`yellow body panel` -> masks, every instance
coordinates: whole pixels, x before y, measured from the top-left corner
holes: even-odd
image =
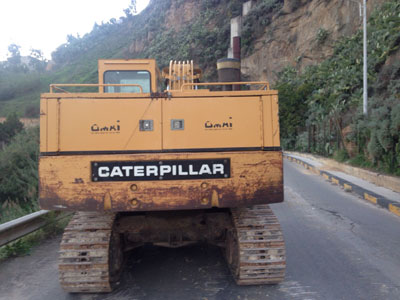
[[[113,98],[114,94],[105,94],[108,98],[89,97],[89,95],[77,94],[75,99],[68,95],[60,95],[59,98],[43,96],[41,100],[41,122],[46,129],[42,128],[41,152],[101,151],[125,151],[152,150],[229,148],[253,148],[280,147],[279,134],[277,97],[273,95],[263,95],[257,90],[252,96],[232,97],[220,97],[210,96],[211,92],[198,91],[198,97],[175,97],[173,92],[170,99],[166,98],[135,97],[131,94],[129,98]],[[153,120],[154,127],[153,131],[139,131],[139,120]],[[171,123],[173,119],[184,119],[184,130],[171,130]]]
[[[160,101],[142,98],[143,99],[126,99],[122,100],[114,99],[62,99],[58,101],[60,108],[60,124],[59,143],[60,151],[102,151],[125,150],[157,150],[161,149],[161,106]],[[139,131],[139,119],[150,119],[154,120],[154,131]],[[56,102],[53,99],[48,99],[48,103]],[[49,148],[48,152],[57,151],[53,148]]]
[[[280,137],[279,126],[278,103],[278,98],[276,94],[275,95],[263,96],[263,123],[264,131],[263,129],[264,141],[264,147],[280,147]]]
[[[260,109],[260,97],[252,96],[254,97],[225,97],[175,98],[163,101],[163,149],[191,149],[214,148],[262,147],[262,128],[261,124],[262,116],[262,112]],[[185,119],[184,130],[171,130],[170,119]]]
[[[46,142],[45,146],[46,148],[46,152],[53,151],[60,151],[59,143],[60,123],[59,112],[60,114],[59,105],[59,99],[53,99],[55,100],[44,103],[45,104],[40,107],[45,106],[47,111],[46,116]],[[42,143],[42,137],[41,139],[41,145]]]
[[[271,111],[272,126],[272,130],[273,144],[270,146],[279,147],[280,147],[280,137],[279,118],[279,112],[278,95],[276,94],[272,96],[271,97],[271,106],[272,113]],[[265,130],[264,134],[268,134],[267,130],[266,132]],[[267,116],[264,117],[267,118]]]
[[[132,211],[206,208],[213,207],[230,207],[283,201],[282,157],[279,138],[278,101],[277,90],[216,91],[191,89],[157,92],[159,73],[154,60],[123,60],[107,61],[99,61],[99,84],[103,84],[104,73],[108,70],[145,70],[151,73],[151,93],[105,93],[103,87],[99,87],[99,93],[47,93],[41,95],[40,123],[41,127],[39,173],[40,206],[44,209]],[[230,177],[218,179],[156,180],[138,181],[113,181],[95,182],[91,168],[92,162],[118,162],[122,161],[141,162],[145,161],[219,159],[230,159]],[[140,130],[139,121],[152,120],[154,129],[148,131]],[[183,120],[184,127],[177,130],[171,126],[171,120]]]
[[[48,119],[47,114],[47,101],[42,101],[41,99],[40,104],[40,153],[47,152],[48,141],[47,136],[47,132],[48,128],[47,123]]]

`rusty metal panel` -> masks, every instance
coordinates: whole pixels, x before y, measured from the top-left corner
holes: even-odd
[[[40,161],[40,182],[39,186],[40,194],[40,204],[43,209],[60,210],[83,210],[140,211],[194,209],[217,207],[234,207],[246,205],[274,203],[283,201],[283,188],[282,155],[281,151],[248,151],[242,152],[194,153],[132,154],[121,154],[88,156],[84,155],[64,156],[41,156]],[[221,179],[178,180],[160,181],[110,182],[93,182],[91,178],[91,161],[125,161],[200,159],[216,159],[230,157],[231,163],[231,178]]]

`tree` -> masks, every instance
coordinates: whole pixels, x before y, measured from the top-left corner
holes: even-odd
[[[42,51],[38,49],[35,49],[31,48],[30,51],[30,56],[29,65],[35,70],[39,72],[44,71],[45,67],[46,67],[47,61],[45,57],[44,56]]]
[[[0,149],[6,144],[10,142],[10,141],[15,135],[23,130],[23,124],[15,113],[9,115],[4,123],[0,123]]]
[[[45,59],[42,51],[38,49],[35,49],[31,48],[30,51],[30,57],[34,58],[41,61],[45,61],[47,59]]]
[[[0,153],[0,207],[2,206],[4,201],[8,199],[12,201],[17,201],[21,205],[32,207],[31,206],[35,205],[37,199],[38,177],[37,171],[39,151],[39,132],[38,128],[31,128],[21,132],[15,136],[12,140]],[[0,214],[2,213],[0,209]]]
[[[137,14],[137,11],[136,0],[131,0],[131,2],[128,8],[124,10],[124,13],[126,14],[126,18],[127,17]]]
[[[10,44],[8,47],[9,54],[8,54],[9,56],[7,60],[12,66],[17,66],[21,64],[20,46],[15,44]]]

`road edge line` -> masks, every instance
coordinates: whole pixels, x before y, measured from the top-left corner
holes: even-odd
[[[326,180],[332,184],[342,187],[345,191],[352,192],[358,195],[360,198],[387,210],[395,215],[400,217],[400,203],[390,200],[386,198],[371,191],[361,187],[348,181],[323,170],[321,170],[310,164],[300,159],[291,156],[287,154],[283,153],[283,157],[290,161],[301,165],[308,170],[309,170],[316,174],[322,176]]]

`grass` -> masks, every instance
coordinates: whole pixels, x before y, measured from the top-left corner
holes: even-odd
[[[331,158],[340,163],[346,164],[351,166],[360,168],[373,172],[383,174],[390,176],[400,177],[398,173],[389,172],[388,170],[381,166],[377,166],[375,165],[368,159],[362,154],[359,154],[351,158],[350,158],[345,150],[340,150],[336,152],[335,152],[333,156]]]
[[[358,155],[348,160],[348,163],[353,166],[365,168],[373,170],[374,168],[373,164],[368,160],[362,154],[358,154]],[[376,167],[375,169],[377,170]],[[380,169],[379,171],[381,171]]]
[[[335,151],[333,156],[333,160],[334,159],[338,161],[344,163],[342,162],[347,162],[347,161],[349,158],[347,151],[343,149],[338,149],[340,150]]]

